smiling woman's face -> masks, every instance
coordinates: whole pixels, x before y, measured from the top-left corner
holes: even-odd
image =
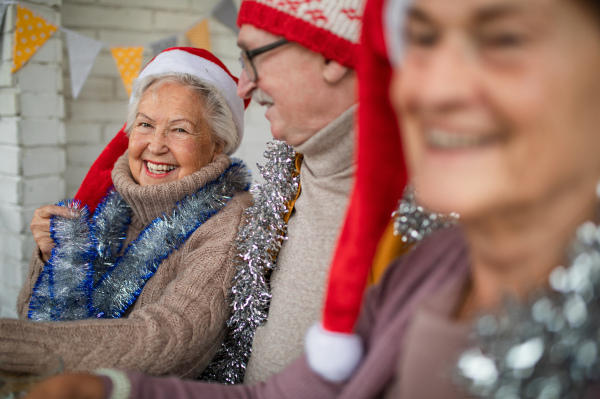
[[[222,152],[222,146],[215,142],[201,110],[202,102],[197,93],[184,86],[169,82],[163,82],[147,89],[141,98],[136,118],[129,137],[129,164],[134,180],[142,186],[159,184],[178,180],[199,170],[213,160],[215,156]]]
[[[498,211],[525,208],[574,190],[592,190],[600,176],[600,24],[574,0],[415,0],[408,17],[406,35],[406,50],[400,67],[396,70],[391,89],[392,101],[403,126],[403,141],[410,175],[414,178],[421,202],[432,209],[459,212],[463,219],[475,218]]]

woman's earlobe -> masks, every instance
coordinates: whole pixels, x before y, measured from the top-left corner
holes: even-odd
[[[224,145],[221,143],[217,143],[215,146],[215,148],[211,162],[214,162],[216,159],[218,155],[222,154],[224,149]]]

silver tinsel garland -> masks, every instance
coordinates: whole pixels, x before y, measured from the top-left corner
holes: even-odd
[[[48,320],[73,320],[87,317],[89,305],[91,300],[90,293],[93,257],[91,255],[93,244],[88,223],[89,213],[86,207],[82,207],[78,201],[66,200],[56,205],[69,207],[74,210],[72,218],[56,216],[51,219],[50,231],[51,237],[56,244],[52,251],[49,259],[34,286],[28,317],[33,320],[39,321]],[[58,281],[63,282],[62,284],[54,284]]]
[[[394,234],[401,237],[403,244],[407,246],[421,241],[437,230],[449,227],[457,221],[459,217],[455,212],[448,215],[432,212],[426,210],[416,202],[416,196],[414,188],[408,185],[404,191],[403,197],[399,202],[397,210],[392,215],[394,222]]]
[[[152,221],[126,249],[122,255],[118,256],[125,238],[125,232],[129,223],[129,207],[117,192],[111,192],[100,205],[91,221],[85,208],[74,219],[53,217],[51,221],[56,245],[35,286],[30,303],[29,318],[40,321],[59,320],[72,320],[91,317],[108,318],[119,318],[137,298],[146,282],[156,271],[161,262],[184,243],[194,231],[224,207],[237,191],[249,189],[249,172],[243,163],[235,160],[220,177],[178,202],[171,215],[164,215]]]
[[[214,359],[201,377],[205,381],[233,384],[241,383],[244,377],[246,366],[250,356],[253,338],[257,327],[266,322],[269,303],[271,297],[268,276],[275,269],[277,256],[283,242],[286,238],[287,225],[283,218],[288,209],[286,205],[295,198],[299,185],[299,176],[294,176],[295,166],[295,151],[283,142],[269,143],[265,155],[267,162],[264,167],[259,167],[259,171],[265,180],[265,184],[257,184],[254,188],[255,204],[246,211],[246,222],[240,229],[236,242],[238,255],[237,262],[237,273],[234,278],[231,296],[232,315],[228,321],[229,335]]]
[[[93,264],[94,271],[93,276],[93,287],[96,287],[100,280],[108,271],[121,251],[124,242],[126,238],[126,232],[130,222],[131,209],[125,201],[119,194],[114,195],[107,195],[100,203],[94,213],[91,225],[91,235],[94,240],[95,250],[95,258]]]
[[[486,315],[478,319],[474,329],[477,345],[462,354],[457,364],[457,382],[467,388],[473,396],[495,398],[557,398],[566,399],[581,397],[591,382],[600,382],[600,228],[589,221],[582,225],[578,230],[569,252],[570,267],[560,266],[553,270],[549,278],[550,287],[533,295],[528,303],[520,303],[515,300],[507,300],[502,315]]]

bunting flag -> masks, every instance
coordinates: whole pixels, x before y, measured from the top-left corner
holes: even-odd
[[[238,12],[232,0],[221,0],[213,10],[212,15],[218,20],[233,31],[236,34],[240,31],[236,24]]]
[[[211,51],[210,38],[208,19],[205,18],[198,23],[186,32],[186,35],[190,42],[197,48],[203,49]]]
[[[77,98],[85,82],[100,51],[103,46],[102,42],[96,40],[67,29],[62,28],[66,35],[69,58],[69,63],[71,79],[71,86],[73,98]]]
[[[140,71],[142,60],[144,47],[113,47],[110,49],[115,60],[123,83],[129,95],[131,94],[133,82],[138,75]]]
[[[149,44],[150,47],[154,56],[158,55],[159,53],[168,48],[175,47],[177,43],[177,35],[173,35],[165,38],[160,39]]]
[[[13,56],[14,62],[12,69],[13,73],[20,69],[51,36],[58,28],[54,25],[48,22],[42,18],[33,14],[31,10],[17,5],[17,14],[15,30],[15,35]]]
[[[62,27],[58,27],[36,15],[28,8],[18,5],[16,0],[0,0],[0,34],[8,5],[17,4],[17,13],[14,37],[13,60],[12,73],[17,72],[58,29],[64,30],[67,41],[73,98],[77,98],[91,71],[93,65],[102,47],[110,45]],[[145,46],[133,47],[111,47],[112,54],[115,59],[122,80],[127,92],[131,93],[133,80],[138,76],[141,66],[144,47],[149,47],[155,56],[166,48],[175,47],[177,43],[178,35],[172,35],[152,42]],[[236,27],[237,11],[233,0],[220,0],[210,14],[236,33],[240,30]],[[204,18],[191,28],[184,32],[193,46],[211,51],[209,23],[208,18]],[[0,39],[0,50],[3,41]]]

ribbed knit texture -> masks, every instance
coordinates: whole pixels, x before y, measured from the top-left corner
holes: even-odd
[[[358,60],[358,44],[365,0],[308,1],[288,0],[243,0],[238,16],[238,25],[249,24],[274,34],[282,36],[324,56],[351,68],[355,68]]]
[[[228,156],[222,154],[217,156],[214,162],[207,165],[199,171],[172,182],[155,185],[140,186],[134,182],[130,171],[128,159],[128,150],[114,165],[112,176],[113,182],[117,190],[132,209],[134,214],[142,224],[146,225],[164,213],[170,212],[183,197],[192,194],[207,183],[217,178],[227,167],[231,162]]]
[[[153,277],[148,281],[137,300],[121,319],[85,320],[70,322],[34,322],[26,320],[0,320],[0,353],[10,351],[35,351],[44,348],[62,356],[68,371],[89,371],[101,367],[111,367],[136,370],[155,375],[173,374],[190,378],[197,377],[204,369],[220,346],[225,334],[225,323],[230,311],[226,301],[234,271],[233,261],[234,251],[232,244],[242,220],[243,210],[251,203],[251,194],[239,191],[225,207],[194,232],[182,247],[164,260]],[[195,173],[172,183],[140,187],[131,177],[126,154],[117,161],[112,176],[116,189],[133,209],[132,221],[127,232],[127,243],[136,238],[147,223],[162,213],[170,213],[175,203],[184,196],[194,192],[223,173],[231,161],[225,154]],[[27,280],[18,298],[18,311],[22,318],[26,318],[31,290],[43,266],[36,247]]]
[[[267,323],[257,329],[252,346],[252,353],[243,383],[251,383],[262,380],[281,370],[303,352],[304,335],[310,326],[319,320],[330,262],[345,212],[349,193],[353,182],[354,164],[354,128],[356,106],[353,106],[322,130],[294,149],[304,155],[300,171],[301,191],[288,224],[288,240],[284,242],[277,259],[277,267],[271,277],[272,298]]]

